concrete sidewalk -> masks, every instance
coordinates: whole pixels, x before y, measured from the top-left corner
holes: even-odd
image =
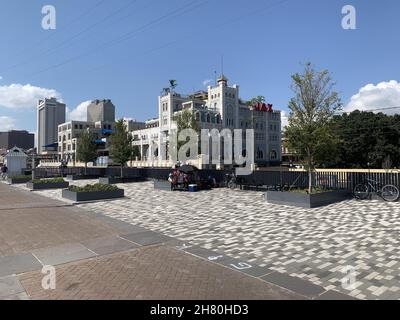
[[[143,228],[89,212],[56,200],[50,199],[0,183],[0,299],[305,299],[317,297],[320,293],[316,288],[306,288],[306,292],[297,293],[262,279],[275,274],[271,270],[256,268],[247,273],[235,271],[233,267],[241,263],[224,256],[218,264],[210,261],[206,257],[215,254],[204,249],[186,246],[183,242]],[[42,289],[42,280],[44,276],[41,272],[43,265],[53,265],[56,269],[56,290],[46,290]]]

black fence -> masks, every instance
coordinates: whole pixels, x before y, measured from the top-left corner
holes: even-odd
[[[400,174],[396,172],[381,173],[334,171],[326,172],[313,172],[312,179],[313,186],[332,189],[343,189],[352,191],[356,185],[370,179],[381,185],[391,184],[400,187]],[[309,177],[307,172],[279,171],[256,171],[249,175],[238,177],[238,184],[255,187],[284,185],[302,188],[306,188],[308,185]],[[123,168],[123,173],[124,177],[141,177],[150,179],[167,180],[171,169],[167,168]],[[85,168],[77,167],[71,168],[39,168],[35,169],[35,178],[46,178],[70,175],[85,175]],[[108,176],[120,176],[121,169],[116,167],[100,168],[91,167],[86,169],[86,175],[102,177]],[[200,170],[199,175],[205,178],[210,176],[216,179],[219,183],[223,181],[226,175],[232,171],[214,170]]]

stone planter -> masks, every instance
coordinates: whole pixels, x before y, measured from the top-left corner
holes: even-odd
[[[114,191],[107,191],[85,192],[74,192],[67,189],[63,189],[65,190],[62,190],[62,197],[76,202],[85,201],[103,200],[107,199],[111,199],[120,198],[124,197],[124,191],[123,189],[119,189]]]
[[[66,179],[71,181],[80,180],[87,180],[98,179],[99,177],[100,176],[86,175],[68,175],[67,174]]]
[[[143,178],[139,177],[122,177],[124,178],[116,177],[100,177],[99,179],[99,183],[104,184],[112,184],[125,183],[140,182],[144,180]]]
[[[171,183],[169,181],[159,180],[155,180],[154,183],[154,189],[160,190],[171,191]]]
[[[269,191],[265,193],[265,198],[269,203],[306,208],[314,208],[323,206],[331,204],[345,200],[351,198],[351,193],[345,190],[338,190],[336,191],[326,192],[315,194],[308,195],[308,194],[297,192],[289,192],[273,191]]]
[[[64,189],[69,187],[69,182],[60,182],[42,183],[38,183],[28,182],[26,187],[32,190],[37,190],[56,189]]]
[[[23,184],[28,182],[32,180],[32,178],[31,177],[21,178],[23,177],[17,178],[12,178],[12,177],[7,179],[7,182],[11,184]]]

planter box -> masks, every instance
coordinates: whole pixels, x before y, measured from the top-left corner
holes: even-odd
[[[38,183],[28,182],[27,185],[28,188],[32,190],[37,190],[56,189],[64,189],[69,187],[69,182],[61,182],[43,183]]]
[[[303,193],[295,192],[291,192],[269,191],[265,193],[265,198],[269,203],[276,204],[306,208],[314,208],[323,206],[331,204],[345,200],[351,198],[351,194],[345,190],[337,190],[339,191],[334,191],[315,194],[310,195]]]
[[[154,189],[161,190],[171,191],[171,183],[169,181],[159,180],[155,180],[154,183]]]
[[[104,184],[111,184],[124,183],[139,182],[144,181],[144,179],[140,177],[125,177],[121,178],[117,177],[100,177],[99,179],[99,183]]]
[[[101,200],[108,199],[120,198],[124,197],[124,191],[123,189],[119,189],[114,191],[107,191],[85,192],[73,192],[67,189],[63,189],[65,190],[62,190],[62,197],[76,202],[85,201]]]
[[[31,177],[21,178],[12,178],[12,177],[7,179],[7,182],[11,184],[23,184],[28,182],[32,180],[32,178]]]
[[[74,181],[75,180],[85,180],[98,179],[99,177],[100,176],[88,175],[67,175],[66,178],[68,180]]]

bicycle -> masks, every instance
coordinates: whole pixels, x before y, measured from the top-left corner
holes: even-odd
[[[384,185],[374,180],[370,179],[366,179],[364,183],[356,185],[353,192],[355,198],[359,200],[364,200],[368,198],[372,192],[383,198],[386,202],[394,202],[399,200],[400,194],[399,190],[396,186],[392,185]]]
[[[224,180],[225,187],[229,188],[230,189],[236,189],[237,187],[237,183],[235,174],[227,174],[225,177],[225,182]]]

